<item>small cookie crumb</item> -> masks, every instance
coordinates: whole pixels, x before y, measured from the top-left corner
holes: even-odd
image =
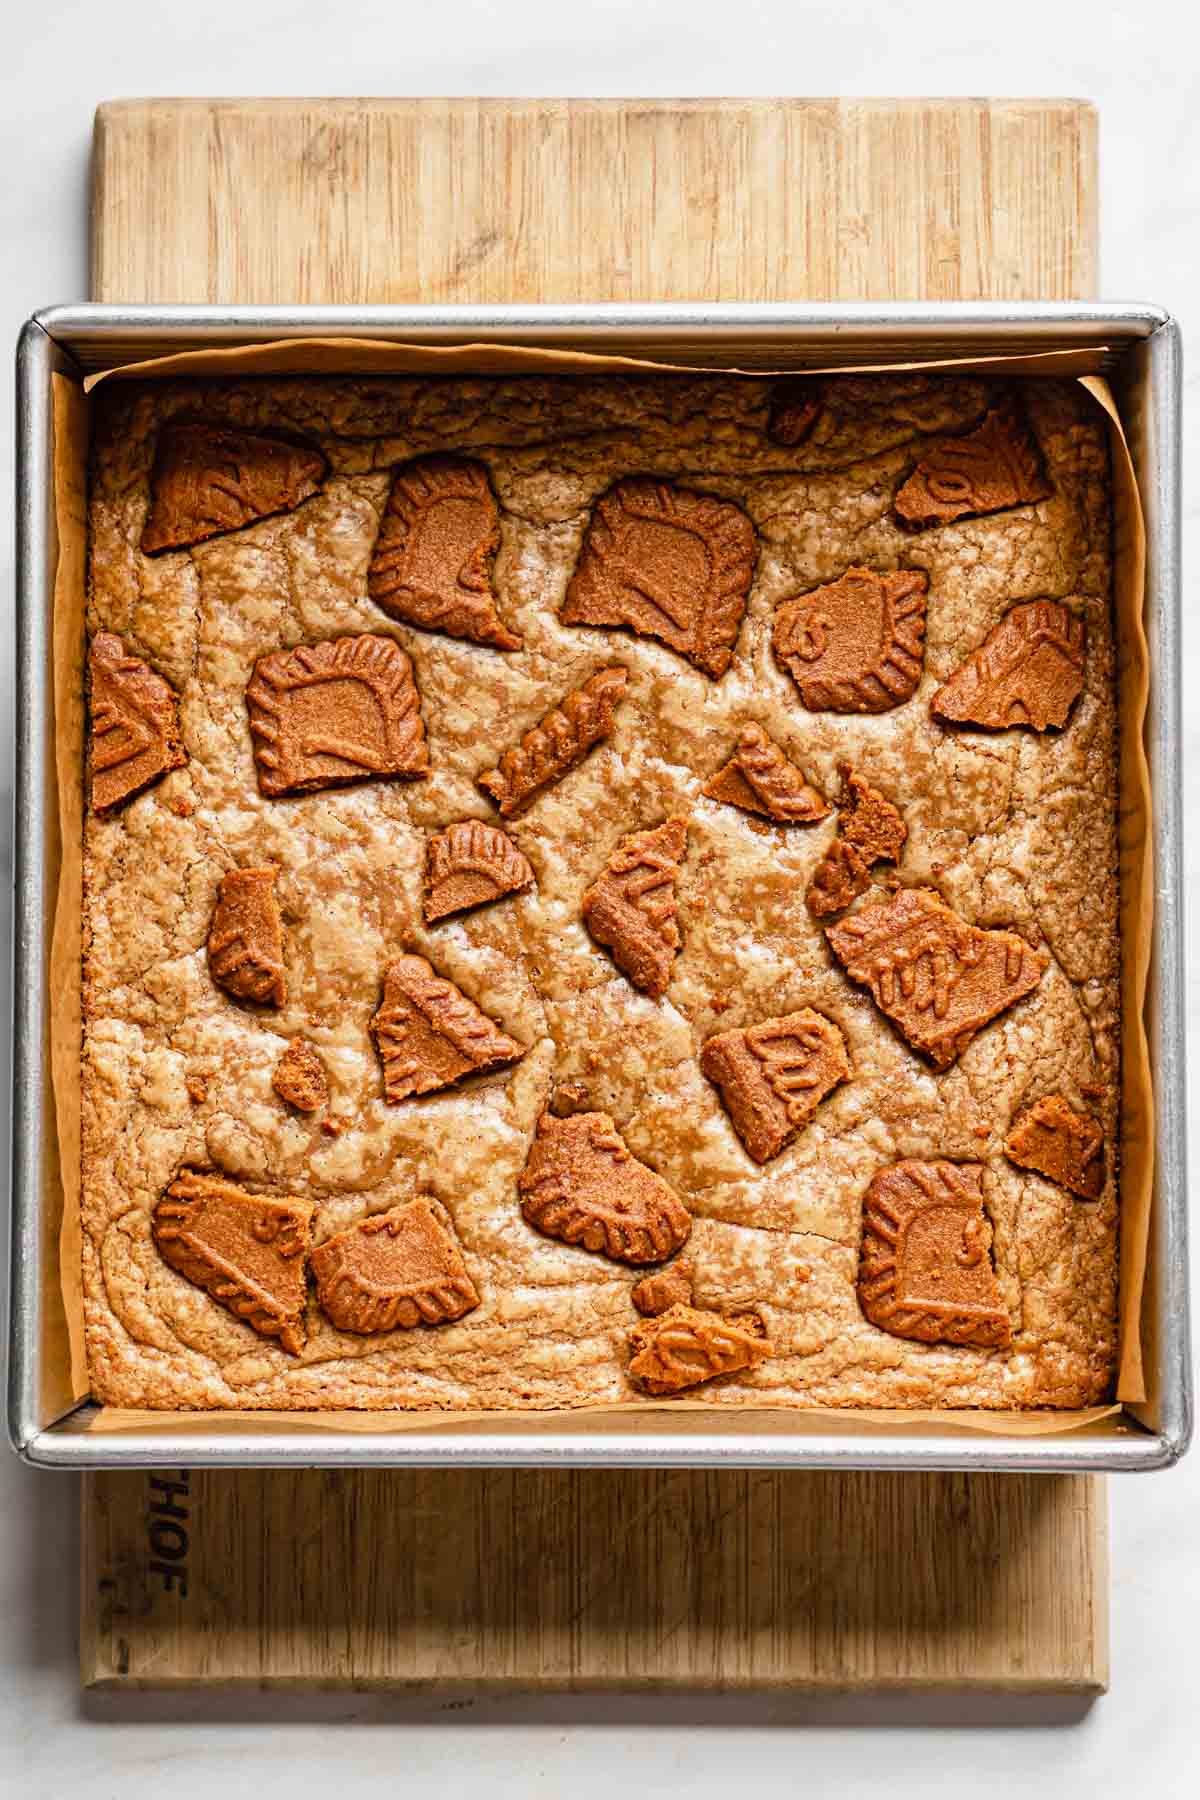
[[[327,1105],[329,1097],[329,1083],[324,1063],[314,1047],[303,1038],[295,1038],[290,1044],[276,1066],[272,1078],[272,1085],[282,1099],[299,1112],[314,1113]]]
[[[693,1285],[689,1269],[685,1263],[679,1262],[642,1278],[631,1290],[632,1304],[645,1317],[658,1316],[677,1304],[692,1305]]]

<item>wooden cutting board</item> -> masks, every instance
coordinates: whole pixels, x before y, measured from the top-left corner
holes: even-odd
[[[226,1684],[459,1689],[856,1689],[893,1687],[1102,1692],[1108,1671],[1105,1485],[1092,1477],[646,1472],[164,1472],[84,1477],[81,1656],[85,1685],[112,1688]],[[1067,101],[190,101],[124,102],[99,109],[94,147],[93,296],[104,301],[449,301],[1085,297],[1096,287],[1096,119],[1089,106]]]

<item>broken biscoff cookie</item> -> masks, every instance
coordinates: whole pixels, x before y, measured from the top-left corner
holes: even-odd
[[[207,941],[208,965],[214,981],[235,997],[277,1007],[285,1006],[287,996],[281,919],[274,887],[279,870],[269,867],[232,870],[221,878]]]
[[[974,653],[931,698],[932,715],[948,723],[999,730],[1022,726],[1039,732],[1062,728],[1083,688],[1086,641],[1085,623],[1061,604],[1042,599],[1013,607]]]
[[[283,1350],[298,1356],[305,1343],[306,1262],[315,1205],[305,1200],[253,1194],[221,1175],[184,1167],[154,1208],[152,1238],[164,1261],[263,1337],[276,1339]]]
[[[526,1054],[526,1047],[510,1037],[450,980],[437,974],[426,959],[410,952],[395,959],[385,968],[383,1001],[369,1023],[383,1067],[385,1099],[392,1104],[452,1086],[465,1077],[515,1062]]]
[[[289,512],[317,493],[328,474],[328,460],[315,446],[283,434],[183,423],[166,425],[159,433],[150,481],[150,507],[141,537],[141,550],[150,555],[195,545],[274,515]]]
[[[558,782],[613,732],[615,708],[623,696],[628,682],[628,670],[618,665],[595,672],[582,686],[572,691],[513,747],[502,755],[497,766],[478,777],[478,783],[506,819],[524,810],[542,791]]]
[[[630,1332],[632,1355],[628,1371],[632,1382],[655,1397],[677,1393],[724,1375],[754,1368],[775,1353],[760,1316],[753,1312],[728,1316],[678,1303],[659,1316],[645,1320]]]
[[[427,1196],[372,1215],[321,1243],[309,1257],[321,1308],[336,1328],[360,1335],[448,1323],[478,1307],[479,1294],[471,1278],[445,1208]]]
[[[245,693],[260,791],[268,797],[299,794],[370,780],[417,778],[428,773],[429,756],[411,660],[393,639],[371,633],[328,640],[259,658]]]
[[[912,569],[883,573],[853,566],[837,581],[786,601],[776,610],[771,639],[775,657],[796,684],[803,705],[811,711],[869,714],[885,713],[911,699],[920,680],[924,661],[927,574]]]
[[[98,633],[92,640],[89,653],[91,736],[90,745],[91,805],[96,813],[113,812],[188,760],[180,737],[177,699],[169,684],[143,661],[128,654],[121,638],[111,633]]]
[[[776,1157],[813,1114],[822,1100],[851,1073],[844,1037],[838,1026],[810,1007],[747,1029],[730,1030],[707,1039],[700,1054],[701,1069],[716,1086],[747,1153],[760,1164]]]
[[[434,453],[402,465],[395,473],[368,571],[368,591],[372,600],[396,620],[508,652],[520,649],[522,640],[505,626],[497,613],[492,583],[492,564],[500,542],[499,511],[484,463],[460,456]]]
[[[578,1113],[562,1118],[544,1112],[518,1184],[525,1220],[544,1234],[633,1265],[663,1261],[682,1247],[691,1232],[691,1215],[667,1182],[630,1152],[609,1114],[599,1112]]]
[[[481,820],[466,818],[432,835],[427,844],[423,907],[424,920],[429,923],[476,908],[532,886],[534,878],[531,866],[506,832]]]
[[[780,823],[815,823],[828,816],[831,807],[760,725],[750,722],[743,727],[733,756],[712,776],[703,789],[704,796]]]
[[[914,469],[895,496],[895,512],[900,523],[914,529],[948,524],[967,516],[982,515],[1046,499],[1052,491],[1046,478],[1039,447],[1016,401],[1010,398],[987,413],[981,424],[965,435],[941,437],[924,446]]]
[[[991,1229],[983,1209],[981,1164],[907,1160],[880,1171],[870,1183],[864,1202],[858,1288],[864,1314],[874,1324],[893,1335],[929,1343],[971,1344],[981,1348],[1007,1348],[1012,1336],[1009,1316],[1002,1303],[990,1257]]]
[[[1004,1142],[1005,1154],[1020,1167],[1033,1170],[1085,1200],[1097,1200],[1103,1188],[1105,1176],[1103,1131],[1094,1119],[1074,1111],[1060,1094],[1040,1099],[1016,1117]]]
[[[666,990],[681,942],[677,921],[676,883],[686,850],[687,828],[684,819],[675,818],[652,830],[634,833],[622,839],[599,876],[584,892],[581,905],[582,917],[592,937],[608,950],[617,966],[635,987],[657,1000]]]
[[[663,642],[713,679],[723,675],[730,665],[753,578],[757,549],[754,525],[736,504],[650,477],[630,477],[619,482],[596,503],[560,616],[563,624],[622,628]]]
[[[885,904],[865,908],[825,931],[829,944],[851,978],[870,989],[876,1003],[914,1048],[928,1056],[938,1070],[949,1068],[982,1028],[1039,985],[1050,959],[1010,930],[983,930],[967,923],[928,888],[903,889]]]

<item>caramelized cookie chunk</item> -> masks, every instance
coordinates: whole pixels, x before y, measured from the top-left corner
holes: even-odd
[[[634,833],[621,840],[598,879],[583,892],[582,917],[594,939],[608,949],[615,963],[635,987],[657,999],[665,992],[681,941],[676,919],[676,883],[686,851],[687,830],[685,820],[674,818],[653,830]]]
[[[287,1003],[281,919],[273,887],[279,870],[272,866],[231,871],[221,878],[206,947],[212,980],[237,998],[282,1008]]]
[[[822,387],[816,380],[801,377],[777,383],[771,393],[766,435],[773,443],[790,448],[804,444],[811,435],[824,408]]]
[[[950,1067],[980,1029],[1037,986],[1050,960],[1010,930],[983,930],[967,923],[930,889],[918,888],[899,891],[888,903],[865,909],[826,930],[829,944],[851,978],[870,989],[877,1005],[896,1025],[913,1048],[926,1054],[939,1070]]]
[[[729,666],[744,613],[756,561],[756,536],[749,518],[737,505],[651,477],[633,477],[618,482],[596,505],[560,617],[564,624],[623,628],[662,641],[712,678],[722,676]]]
[[[897,808],[859,774],[847,765],[843,770],[844,789],[839,804],[839,836],[853,847],[868,866],[880,861],[898,862],[907,838],[908,828]]]
[[[857,849],[843,838],[836,837],[815,869],[806,894],[806,905],[815,918],[827,917],[842,910],[872,885],[868,866]]]
[[[514,1062],[525,1055],[527,1047],[512,1039],[450,980],[437,975],[427,960],[416,954],[404,954],[393,960],[385,969],[383,1002],[369,1023],[383,1067],[385,1096],[391,1104],[446,1088],[467,1076]]]
[[[643,1278],[635,1284],[631,1291],[632,1304],[643,1317],[656,1317],[677,1305],[690,1306],[693,1298],[693,1284],[685,1263],[676,1262]]]
[[[982,1206],[982,1166],[971,1163],[901,1161],[875,1175],[865,1196],[858,1287],[863,1313],[873,1324],[895,1336],[923,1341],[1002,1349],[1011,1343],[1011,1323],[1001,1300],[990,1256],[991,1230]]]
[[[1084,683],[1086,624],[1058,602],[1039,600],[1014,606],[984,640],[983,644],[933,696],[930,707],[935,716],[950,723],[996,729],[1026,727],[1040,732],[1063,727]]]
[[[316,1282],[318,1302],[336,1329],[362,1335],[422,1325],[436,1325],[458,1319],[478,1306],[480,1300],[445,1209],[433,1199],[422,1197],[367,1218],[325,1241],[311,1252],[310,1264]]]
[[[298,1198],[275,1198],[251,1194],[234,1182],[215,1174],[187,1168],[178,1174],[156,1206],[152,1222],[153,1241],[165,1261],[262,1336],[277,1339],[281,1348],[297,1356],[305,1345],[306,1261],[315,1206]]]
[[[1046,479],[1039,448],[1016,402],[1010,399],[987,413],[980,426],[961,436],[945,436],[926,446],[915,467],[896,495],[895,511],[901,523],[917,529],[950,523],[963,517],[986,514],[1046,499],[1052,491]]]
[[[337,638],[260,658],[245,692],[260,790],[268,797],[309,792],[372,779],[416,778],[428,772],[429,756],[411,660],[392,638],[369,634]]]
[[[661,1262],[681,1248],[691,1233],[691,1215],[666,1181],[632,1155],[608,1114],[596,1111],[560,1118],[547,1111],[542,1115],[519,1184],[523,1216],[537,1231],[571,1245],[633,1265]]]
[[[789,759],[759,724],[744,725],[733,757],[712,776],[702,791],[707,797],[781,823],[814,823],[828,816],[831,809],[820,793],[807,782],[801,770]]]
[[[503,830],[474,818],[458,822],[433,835],[428,842],[425,874],[424,917],[427,924],[529,888],[535,877],[527,860]]]
[[[748,1155],[760,1164],[776,1157],[813,1114],[822,1100],[850,1074],[844,1036],[837,1025],[809,1007],[788,1015],[747,1029],[736,1029],[708,1038],[699,1057],[703,1073],[715,1084]]]
[[[492,585],[492,564],[500,542],[499,511],[484,464],[458,455],[435,454],[415,459],[396,470],[368,572],[368,589],[371,599],[394,618],[419,627],[507,651],[520,649],[522,640],[507,629],[497,613]]]
[[[306,1113],[316,1112],[327,1106],[329,1098],[329,1083],[324,1063],[314,1047],[301,1037],[291,1042],[276,1066],[272,1078],[272,1085],[279,1096],[298,1111]]]
[[[151,481],[151,502],[140,545],[147,555],[190,546],[272,515],[289,512],[316,493],[328,475],[328,459],[315,447],[276,433],[253,432],[196,424],[166,425],[159,432]]]
[[[1052,1095],[1039,1100],[1017,1116],[1005,1140],[1005,1153],[1017,1166],[1035,1171],[1087,1201],[1098,1199],[1105,1179],[1103,1130],[1094,1119],[1074,1111],[1062,1095]]]
[[[910,699],[919,682],[923,666],[928,576],[920,571],[902,570],[883,574],[855,566],[835,582],[784,602],[775,613],[772,637],[774,655],[794,680],[804,706],[813,711],[874,714],[890,710]]]
[[[630,1332],[631,1357],[629,1377],[648,1394],[656,1396],[676,1393],[720,1376],[755,1367],[775,1353],[760,1316],[752,1312],[729,1316],[679,1303],[658,1317],[645,1321]]]
[[[101,814],[115,810],[188,760],[180,738],[177,699],[169,684],[143,661],[127,654],[120,636],[101,632],[92,639],[89,655],[91,731],[90,756],[92,810]]]
[[[504,818],[522,811],[534,798],[577,766],[594,746],[612,734],[616,706],[623,696],[628,682],[628,670],[618,665],[598,671],[520,738],[520,742],[502,756],[497,767],[478,777],[478,785],[489,795]]]

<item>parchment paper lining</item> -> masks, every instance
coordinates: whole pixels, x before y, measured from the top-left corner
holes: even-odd
[[[933,369],[962,373],[992,369],[1002,364],[1011,373],[1085,376],[1102,369],[1109,353],[1106,347],[962,358],[929,357],[910,362],[842,363],[833,358],[790,359],[784,368],[716,361],[674,362],[668,356],[640,358],[490,343],[438,346],[417,346],[353,338],[313,338],[206,351],[185,351],[95,372],[84,378],[86,395],[104,381],[189,376],[212,378],[222,376],[420,374],[449,378],[456,375],[540,373],[719,373],[763,378],[791,373],[857,373]]]
[[[766,1416],[776,1428],[781,1416],[829,1434],[865,1425],[909,1436],[927,1428],[952,1426],[993,1435],[1048,1436],[1091,1428],[1123,1413],[1119,1404],[1069,1411],[1019,1412],[795,1407],[786,1403],[765,1401],[717,1408],[707,1401],[680,1399],[668,1402],[639,1399],[617,1405],[607,1402],[566,1410],[527,1412],[513,1410],[333,1411],[274,1412],[226,1410],[177,1412],[102,1407],[86,1422],[89,1436],[186,1430],[209,1436],[261,1429],[265,1420],[298,1432],[316,1429],[334,1433],[390,1434],[423,1429],[441,1434],[479,1425],[527,1430],[536,1435],[540,1425],[582,1423],[589,1432],[611,1420],[614,1430],[634,1435],[641,1429],[653,1429],[664,1411],[708,1419],[718,1416],[742,1430],[753,1431],[755,1419]]]
[[[51,1061],[62,1175],[61,1275],[72,1395],[79,1400],[89,1393],[83,1325],[80,1196],[82,834],[84,755],[85,520],[77,497],[86,490],[88,418],[85,395],[104,379],[283,374],[589,372],[771,373],[714,362],[698,365],[491,344],[434,348],[363,340],[306,339],[234,349],[185,352],[99,372],[79,387],[64,376],[54,376],[54,469],[59,548],[54,594],[54,704],[57,778],[63,847],[50,962]],[[1122,1024],[1121,1184],[1118,1402],[1144,1401],[1141,1317],[1154,1171],[1154,1109],[1145,1014],[1153,919],[1151,792],[1144,736],[1150,674],[1145,626],[1145,527],[1133,468],[1117,409],[1106,381],[1094,375],[1098,352],[1062,351],[1025,355],[846,365],[805,363],[806,373],[861,373],[905,370],[1075,374],[1108,417],[1112,464],[1113,516],[1113,600],[1116,620]],[[804,1419],[910,1429],[950,1426],[996,1434],[1040,1436],[1084,1427],[1120,1411],[1120,1406],[1062,1413],[947,1410],[912,1413],[774,1406],[752,1409]],[[203,1416],[253,1432],[287,1425],[363,1431],[429,1428],[431,1413],[222,1413]],[[703,1401],[678,1400],[539,1412],[541,1422],[606,1411],[620,1418],[668,1410],[717,1411]],[[182,1415],[101,1408],[89,1430],[167,1428]],[[437,1415],[457,1425],[512,1416],[483,1411]]]

